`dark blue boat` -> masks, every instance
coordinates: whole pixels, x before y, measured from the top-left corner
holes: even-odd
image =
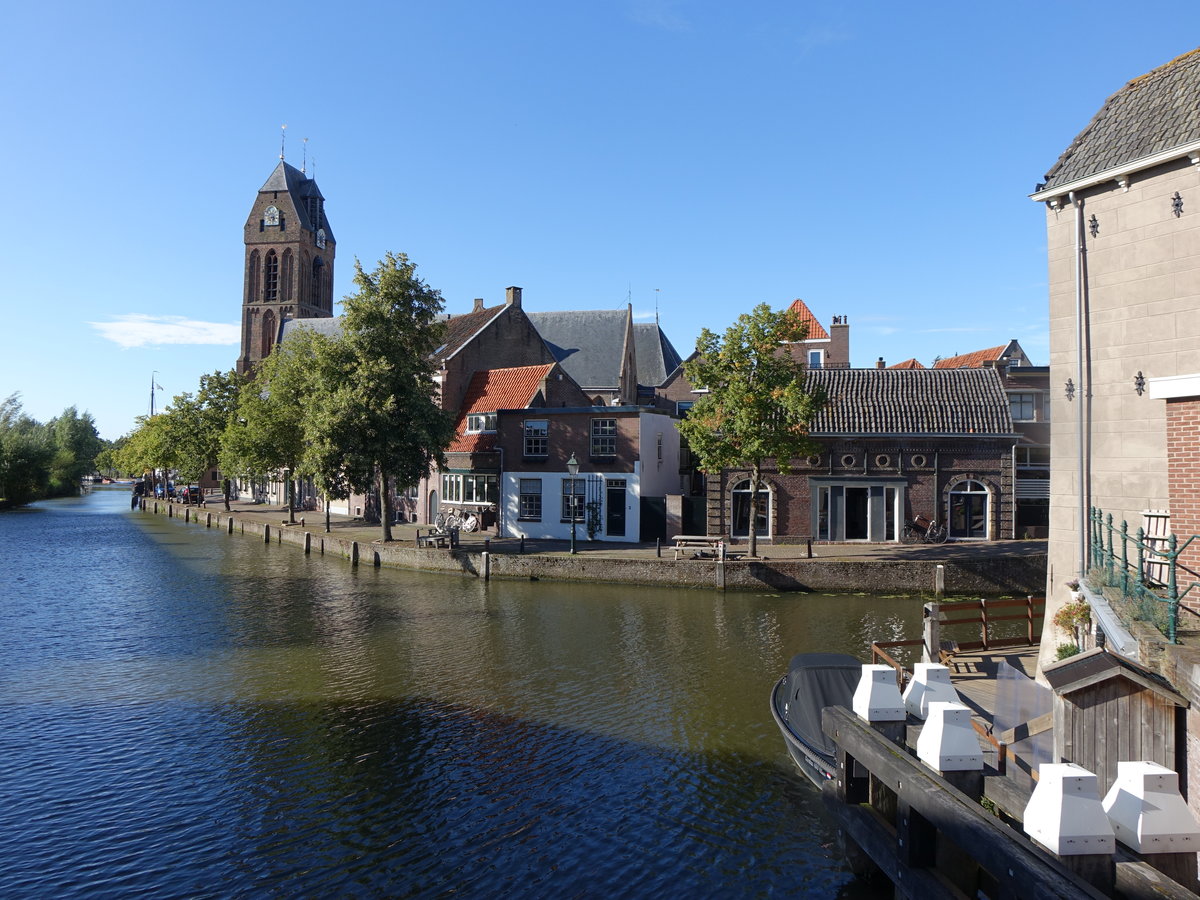
[[[861,677],[862,663],[853,656],[837,653],[802,653],[793,657],[787,673],[774,686],[771,696],[771,712],[783,735],[789,753],[803,772],[819,787],[836,774],[836,744],[821,731],[821,711],[828,706],[851,707],[854,693]]]

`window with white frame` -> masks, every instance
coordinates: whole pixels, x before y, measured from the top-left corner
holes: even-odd
[[[444,473],[442,477],[442,501],[448,503],[462,503],[495,504],[498,500],[498,475],[487,475]]]
[[[519,519],[530,521],[541,521],[542,515],[542,484],[541,479],[531,479],[521,478],[519,482]]]
[[[467,416],[467,433],[494,432],[496,429],[496,413],[474,413]]]
[[[524,447],[523,452],[526,457],[537,456],[543,457],[548,455],[548,420],[524,420]]]
[[[808,368],[813,369],[819,369],[823,367],[824,354],[824,350],[809,350],[807,355],[808,357]]]
[[[611,457],[616,455],[617,441],[617,420],[609,418],[591,420],[591,457]]]
[[[563,478],[562,483],[562,521],[566,522],[577,521],[583,521],[585,490],[585,479],[579,478]]]
[[[1010,393],[1009,398],[1011,415],[1014,422],[1026,422],[1035,420],[1036,398],[1035,393]]]

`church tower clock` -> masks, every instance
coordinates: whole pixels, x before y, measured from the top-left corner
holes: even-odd
[[[247,373],[272,350],[285,319],[331,317],[335,242],[324,209],[324,199],[314,180],[282,160],[257,194],[244,229],[245,257],[241,349],[236,368],[239,373]]]

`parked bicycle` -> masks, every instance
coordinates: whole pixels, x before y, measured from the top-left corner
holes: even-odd
[[[938,525],[923,515],[919,515],[910,521],[906,521],[900,536],[901,542],[905,544],[925,543],[938,544],[944,543],[947,539],[948,533],[945,525]]]
[[[479,518],[475,513],[469,512],[464,513],[451,508],[440,512],[435,516],[434,523],[435,527],[441,531],[448,531],[456,529],[469,533],[477,531],[480,525]]]

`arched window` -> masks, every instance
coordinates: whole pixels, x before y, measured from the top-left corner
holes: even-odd
[[[269,250],[266,255],[264,263],[264,279],[263,302],[273,303],[277,301],[278,295],[279,267],[278,258],[274,250]]]
[[[274,312],[268,309],[263,315],[261,321],[261,358],[265,359],[269,356],[276,338],[276,331],[277,327]]]
[[[313,258],[311,274],[311,294],[310,301],[312,305],[322,309],[325,307],[323,290],[323,278],[324,260],[319,256]]]
[[[253,303],[258,302],[259,279],[259,254],[257,250],[253,250],[250,255],[248,269],[249,284],[248,285],[248,302]]]
[[[751,495],[749,478],[734,484],[732,491],[732,502],[731,535],[738,537],[749,537],[750,499]],[[770,536],[770,511],[771,502],[770,491],[765,488],[759,488],[758,495],[756,526],[755,531],[758,536]]]
[[[988,539],[988,529],[990,493],[983,483],[972,480],[965,480],[953,486],[949,494],[949,536],[953,538],[966,539]]]
[[[281,293],[282,297],[282,302],[287,303],[292,301],[292,283],[293,255],[291,249],[287,249],[283,252],[281,271],[282,289]]]

